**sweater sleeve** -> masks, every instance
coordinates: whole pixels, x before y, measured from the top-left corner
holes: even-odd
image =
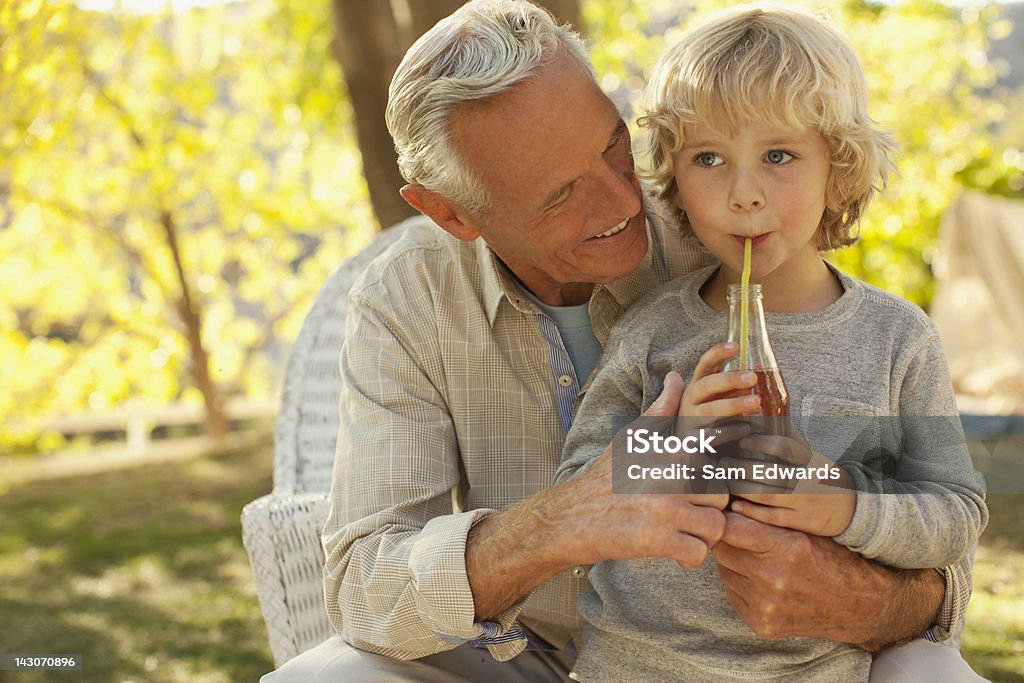
[[[957,563],[975,546],[988,518],[983,482],[973,467],[957,412],[947,366],[938,335],[932,330],[909,355],[904,370],[897,366],[893,384],[898,390],[898,418],[884,418],[880,430],[883,442],[892,441],[899,456],[891,473],[882,473],[861,463],[846,464],[855,481],[858,493],[855,513],[850,525],[836,540],[854,551],[888,565],[903,568],[937,568]]]

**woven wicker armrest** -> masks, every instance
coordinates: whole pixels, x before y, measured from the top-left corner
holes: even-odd
[[[242,513],[243,540],[253,570],[259,602],[267,625],[270,645],[276,667],[302,652],[321,643],[333,633],[326,611],[322,586],[322,573],[325,559],[320,540],[320,534],[328,513],[327,492],[293,494],[269,494],[246,505]]]

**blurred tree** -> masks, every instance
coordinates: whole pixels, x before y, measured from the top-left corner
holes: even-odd
[[[1005,105],[986,92],[995,83],[995,72],[986,57],[991,32],[1007,28],[999,22],[999,7],[950,7],[942,3],[918,0],[890,5],[875,5],[857,1],[829,5],[837,22],[852,41],[864,65],[870,91],[869,111],[882,127],[892,132],[900,146],[896,159],[898,174],[890,179],[889,188],[874,202],[862,223],[861,240],[851,248],[835,253],[835,262],[850,273],[928,308],[935,286],[930,264],[935,256],[941,215],[962,188],[956,174],[988,146],[989,130],[1006,116]]]
[[[294,338],[310,299],[331,270],[375,232],[374,209],[384,226],[407,214],[382,114],[387,85],[406,44],[456,4],[448,0],[333,1],[261,0],[164,15],[106,14],[81,10],[70,0],[5,0],[0,6],[0,304],[0,444],[34,443],[41,418],[56,412],[104,409],[135,395],[152,404],[174,399],[207,403],[212,434],[224,427],[216,411],[224,394],[270,395],[275,385],[272,340]],[[988,127],[1008,118],[1008,106],[986,93],[995,76],[984,55],[988,40],[1008,33],[995,7],[950,7],[926,0],[876,5],[857,0],[825,0],[824,4],[861,54],[871,89],[871,112],[900,142],[900,175],[864,218],[861,243],[834,256],[844,269],[926,306],[932,289],[929,265],[941,214],[963,182],[1008,193],[1021,191],[1024,154],[987,135]],[[586,27],[599,80],[626,115],[654,60],[691,19],[732,3],[703,1],[694,6],[669,0],[572,0],[552,7],[560,17]],[[352,123],[358,119],[379,127],[374,134],[360,130],[361,155]],[[337,93],[342,79],[332,54],[345,66],[349,97]],[[375,196],[372,211],[362,166]]]
[[[223,394],[268,395],[274,387],[267,349],[276,336],[293,337],[309,299],[333,267],[373,233],[357,153],[336,93],[337,70],[327,56],[329,17],[325,5],[299,2],[251,3],[162,15],[112,15],[81,10],[69,1],[12,0],[0,7],[0,152],[0,359],[0,423],[5,425],[0,441],[31,442],[39,426],[10,418],[110,407],[134,395],[152,403],[201,400],[207,408],[207,432],[217,436],[226,428],[221,406]]]
[[[372,205],[381,227],[388,227],[417,212],[399,196],[398,189],[405,184],[398,170],[392,141],[385,124],[384,115],[390,81],[404,54],[412,42],[442,18],[464,4],[464,0],[397,0],[369,2],[362,0],[332,0],[334,32],[331,49],[342,69],[349,100],[352,106],[365,177]],[[537,4],[547,7],[560,21],[580,26],[579,0],[540,0]]]

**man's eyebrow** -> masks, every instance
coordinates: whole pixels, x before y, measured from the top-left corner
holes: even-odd
[[[563,184],[545,197],[540,206],[541,210],[545,210],[559,198],[565,190],[578,180],[582,176],[578,176]],[[611,135],[608,143],[604,150],[606,152],[616,145],[628,129],[624,121],[620,118]]]
[[[571,185],[578,180],[579,176],[567,182],[560,186],[545,197],[540,206],[540,210],[545,210],[551,206],[563,193]]]

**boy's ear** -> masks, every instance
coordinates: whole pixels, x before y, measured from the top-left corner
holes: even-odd
[[[400,189],[401,196],[413,207],[427,216],[448,233],[461,240],[472,241],[480,235],[480,231],[457,206],[444,197],[415,183],[406,185]]]

